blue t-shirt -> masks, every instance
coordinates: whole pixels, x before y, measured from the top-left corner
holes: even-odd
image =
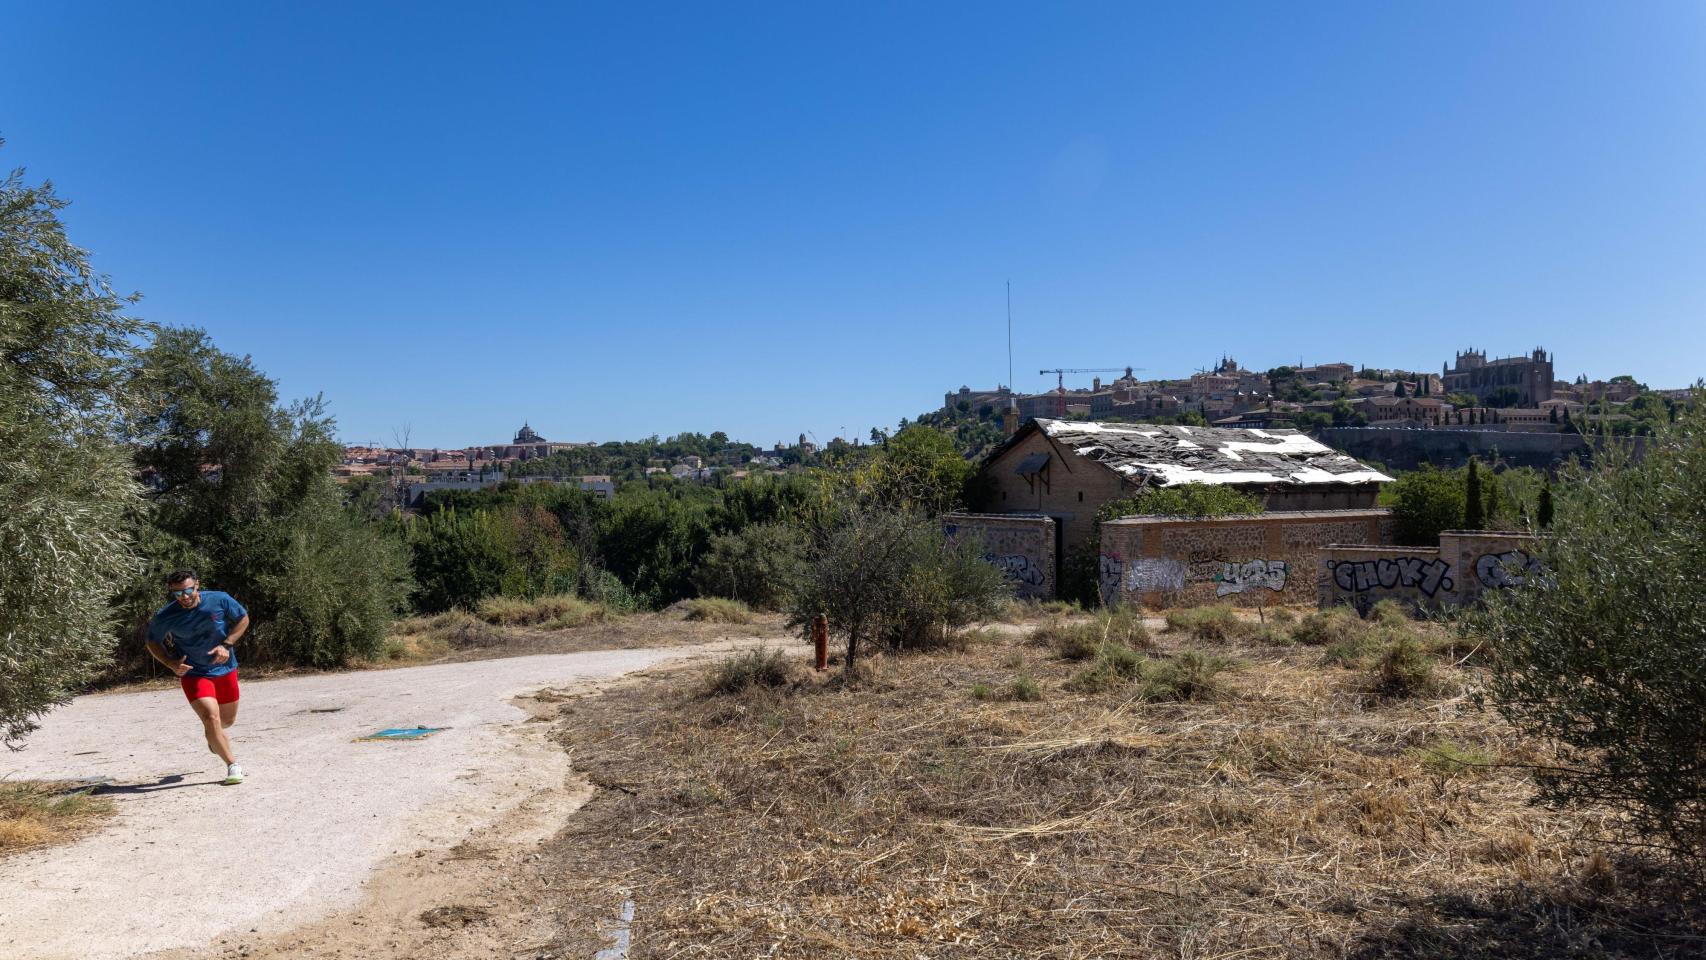
[[[228,594],[218,591],[201,591],[198,606],[186,609],[174,600],[157,612],[149,622],[148,641],[164,645],[170,642],[191,668],[187,676],[210,677],[223,675],[237,669],[237,660],[234,648],[224,664],[212,664],[211,657],[213,648],[224,642],[231,626],[247,615],[246,609]]]

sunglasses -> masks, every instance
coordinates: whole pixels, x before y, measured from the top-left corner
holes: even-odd
[[[168,595],[175,599],[197,592],[198,587],[191,587],[178,590],[170,590]]]

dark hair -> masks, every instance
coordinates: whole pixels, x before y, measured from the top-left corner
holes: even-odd
[[[168,586],[181,583],[191,579],[199,579],[196,573],[193,569],[183,568],[172,571],[164,580]]]

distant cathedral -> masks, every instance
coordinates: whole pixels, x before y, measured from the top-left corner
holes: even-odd
[[[547,441],[536,433],[525,421],[523,427],[516,433],[512,443],[517,444],[543,443]]]

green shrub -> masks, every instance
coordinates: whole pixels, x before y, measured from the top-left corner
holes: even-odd
[[[1409,607],[1399,601],[1390,598],[1378,601],[1374,604],[1369,613],[1368,620],[1376,624],[1391,626],[1409,626],[1413,621]]]
[[[711,598],[699,598],[683,601],[684,619],[688,621],[728,624],[747,624],[752,622],[754,618],[752,611],[747,605],[736,600],[715,597]]]
[[[970,694],[973,699],[981,701],[989,699],[992,694],[991,688],[985,684],[979,683],[973,685],[970,689]]]
[[[1327,609],[1315,611],[1305,615],[1292,631],[1292,637],[1297,643],[1315,646],[1327,646],[1358,643],[1370,633],[1370,626],[1348,607],[1338,606]]]
[[[693,582],[703,595],[730,598],[761,610],[780,610],[804,569],[805,541],[798,528],[782,523],[751,524],[738,532],[712,537],[693,575]]]
[[[1124,644],[1109,642],[1100,645],[1094,663],[1075,674],[1066,684],[1067,688],[1079,692],[1099,692],[1117,687],[1142,675],[1147,659]]]
[[[1121,685],[1126,681],[1111,669],[1107,663],[1100,661],[1075,673],[1065,684],[1065,688],[1076,692],[1089,693],[1101,692]]]
[[[1143,671],[1142,697],[1150,700],[1179,701],[1208,700],[1215,698],[1220,692],[1219,675],[1233,666],[1234,662],[1227,658],[1192,650],[1185,650],[1164,661],[1150,661]]]
[[[1214,642],[1221,642],[1254,635],[1256,625],[1240,617],[1232,607],[1221,604],[1169,610],[1166,614],[1168,630],[1188,633],[1199,639]]]
[[[803,627],[817,614],[826,614],[832,632],[846,639],[846,670],[854,673],[862,642],[875,642],[890,649],[917,649],[948,643],[960,628],[992,617],[1013,594],[1003,574],[971,548],[947,543],[939,523],[918,514],[890,509],[850,508],[822,532],[796,590],[790,595],[790,626]]]
[[[1039,682],[1029,675],[1019,675],[1012,680],[1008,693],[1009,699],[1026,702],[1040,701],[1043,697]]]
[[[1033,638],[1051,646],[1063,660],[1087,660],[1098,656],[1106,645],[1146,647],[1151,646],[1151,639],[1139,613],[1126,608],[1100,611],[1091,621],[1079,621],[1053,620],[1035,632]]]
[[[502,626],[529,627],[544,629],[567,629],[607,620],[611,615],[610,611],[601,605],[570,595],[556,595],[529,600],[511,597],[492,597],[481,602],[478,609],[478,617],[488,623]]]
[[[1412,636],[1401,635],[1387,645],[1375,669],[1374,689],[1377,694],[1390,698],[1407,698],[1433,692],[1438,686],[1434,673],[1434,663]]]
[[[738,694],[752,687],[773,688],[783,686],[791,680],[792,674],[791,664],[781,650],[760,646],[719,660],[709,671],[704,688],[707,696]]]

